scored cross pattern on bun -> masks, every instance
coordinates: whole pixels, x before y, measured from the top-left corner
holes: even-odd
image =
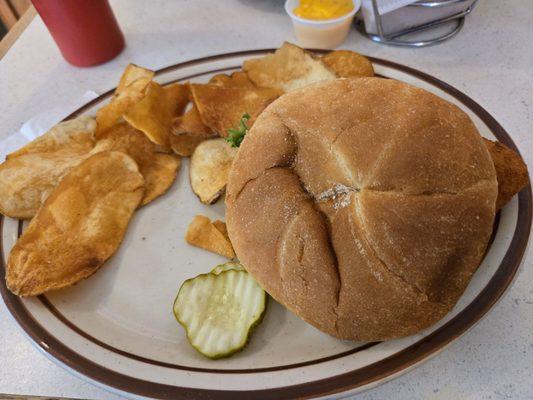
[[[456,106],[424,90],[393,80],[377,78],[362,78],[354,80],[341,79],[313,85],[280,97],[261,114],[241,145],[231,169],[227,190],[227,228],[238,258],[246,268],[273,297],[302,318],[323,331],[339,338],[366,341],[383,340],[413,334],[437,322],[454,306],[482,259],[492,231],[498,187],[494,165],[481,137],[469,117]]]

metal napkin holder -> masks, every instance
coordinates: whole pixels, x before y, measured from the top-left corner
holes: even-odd
[[[474,8],[478,0],[475,0],[464,10],[455,14],[426,23],[422,25],[411,27],[397,32],[385,33],[382,16],[379,11],[377,0],[371,0],[377,30],[377,34],[371,33],[364,31],[364,25],[360,24],[360,29],[372,40],[376,42],[391,45],[409,47],[422,47],[438,43],[448,39],[457,34],[463,27],[466,15],[470,14]],[[456,22],[450,31],[435,37],[429,39],[419,40],[402,40],[401,37],[410,34],[416,33],[437,27],[451,21]],[[407,8],[412,7],[423,7],[432,9],[444,7],[459,3],[467,2],[469,0],[434,0],[432,1],[420,1],[406,6]]]

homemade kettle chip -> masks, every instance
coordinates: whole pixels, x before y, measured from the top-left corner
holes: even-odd
[[[243,64],[243,69],[254,84],[261,87],[266,87],[279,89],[285,92],[289,92],[307,86],[312,83],[327,80],[331,80],[337,77],[335,73],[319,59],[318,59],[303,49],[291,43],[286,42],[274,53],[268,54],[261,58],[245,60]]]
[[[227,130],[235,126],[239,121],[243,114],[247,113],[252,116],[251,125],[256,116],[272,101],[281,95],[281,91],[264,88],[259,88],[251,81],[246,73],[242,71],[235,71],[231,75],[219,74],[214,76],[209,80],[209,85],[196,85],[195,89],[197,97],[192,96],[194,102],[200,101],[200,107],[202,108],[201,119],[221,136],[227,136]],[[234,91],[230,91],[218,90],[209,86],[214,85],[224,88],[237,88],[240,90]],[[217,115],[219,112],[221,116],[221,120],[217,123]],[[221,99],[227,95],[227,104]]]
[[[374,70],[371,61],[367,58],[360,54],[349,50],[336,50],[328,53],[321,58],[324,63],[339,76],[348,78],[361,77],[369,77],[374,76]]]
[[[92,156],[77,166],[62,179],[12,249],[7,263],[6,274],[6,282],[9,289],[14,293],[21,296],[33,296],[69,286],[95,273],[110,256],[114,254],[124,237],[130,218],[142,199],[144,190],[144,180],[132,158],[121,152],[103,152]]]
[[[161,146],[162,150],[169,150],[169,137],[172,120],[173,105],[170,103],[164,90],[160,85],[152,81],[146,87],[145,95],[141,100],[134,104],[124,113],[123,117],[129,124],[143,132],[151,141]]]
[[[235,253],[228,237],[223,233],[210,221],[208,217],[201,215],[197,215],[190,224],[187,231],[185,239],[190,244],[218,254],[231,259],[235,258]]]
[[[76,118],[61,122],[54,126],[48,131],[35,139],[23,147],[9,154],[6,158],[8,159],[29,153],[36,153],[41,152],[50,153],[61,150],[89,151],[94,146],[94,132],[96,128],[96,122],[94,118],[86,115],[83,115]]]
[[[109,104],[99,109],[96,114],[97,128],[95,135],[98,139],[102,133],[120,121],[125,113],[135,104],[142,100],[146,94],[146,90],[155,74],[154,71],[133,64],[129,64],[124,71],[122,75],[119,83]]]
[[[230,74],[232,75],[218,74],[211,78],[208,83],[226,87],[243,87],[254,88],[255,86],[253,82],[251,81],[246,73],[241,71],[237,71]]]
[[[123,73],[120,80],[118,85],[115,91],[115,96],[119,94],[124,91],[127,87],[135,81],[139,81],[141,85],[143,82],[145,85],[152,80],[155,74],[154,71],[144,68],[132,63],[130,63],[126,68]]]
[[[499,210],[516,194],[528,184],[529,180],[527,167],[520,155],[501,143],[483,138],[485,144],[490,154],[495,167],[498,184],[498,194],[496,202],[496,209]]]
[[[95,135],[96,138],[100,138],[105,131],[117,123],[120,122],[124,114],[132,107],[143,99],[145,95],[145,90],[151,81],[145,79],[147,78],[140,78],[134,81],[120,91],[115,93],[110,103],[99,109],[96,114],[97,128]]]
[[[174,181],[178,170],[180,166],[180,157],[173,155],[160,153],[156,152],[156,145],[149,140],[142,132],[124,122],[114,126],[103,134],[104,135],[97,143],[91,153],[94,154],[104,151],[108,151],[112,150],[124,152],[134,159],[138,166],[140,172],[143,176],[145,180],[145,191],[141,206],[146,204],[158,197],[167,191]]]
[[[51,192],[62,178],[74,167],[89,156],[89,152],[94,145],[93,133],[96,125],[94,118],[84,116],[60,123],[44,134],[17,151],[9,154],[6,161],[0,165],[0,212],[8,217],[25,219],[32,218]]]
[[[165,93],[170,104],[171,113],[172,117],[177,117],[182,115],[186,107],[190,101],[190,90],[188,84],[173,83],[163,87]]]
[[[171,147],[175,154],[184,157],[188,157],[192,155],[195,149],[199,144],[208,139],[215,136],[211,134],[205,136],[183,133],[177,135],[171,134],[170,139]]]
[[[41,206],[63,177],[67,174],[77,165],[89,156],[89,152],[60,151],[49,153],[29,153],[10,158],[0,165],[0,212],[12,218],[27,219],[34,217]]]
[[[170,140],[173,151],[182,156],[190,156],[196,147],[203,141],[216,135],[227,136],[227,130],[236,124],[245,112],[258,113],[270,102],[279,96],[279,91],[256,87],[244,72],[238,71],[230,75],[220,74],[213,76],[209,81],[209,85],[195,85],[199,86],[207,86],[207,88],[196,87],[197,98],[193,98],[192,108],[182,116],[174,119]],[[230,91],[218,90],[225,88],[237,88],[237,91]],[[198,107],[202,107],[203,113],[201,116]],[[210,90],[208,86],[216,86]],[[239,115],[240,110],[250,110],[244,111]],[[206,126],[206,121],[211,126]],[[219,121],[218,115],[222,116]]]
[[[194,104],[193,104],[192,108],[183,115],[174,119],[171,128],[170,142],[172,150],[177,154],[181,156],[188,157],[192,154],[194,150],[200,143],[209,138],[216,136],[216,134],[202,122],[198,110]]]
[[[220,220],[215,220],[212,224],[229,240],[229,236],[227,230],[226,223]]]
[[[241,86],[223,86],[212,84],[191,84],[191,90],[194,102],[198,110],[203,123],[224,138],[228,135],[227,130],[237,125],[244,113],[248,113],[251,117],[250,125],[255,119],[264,109],[269,104],[279,96],[281,92],[272,89],[264,88]]]
[[[225,189],[228,179],[230,168],[237,151],[238,150],[221,138],[216,139],[206,140],[196,147],[191,157],[190,164],[190,179],[192,190],[199,198],[202,203],[207,204],[212,204],[221,196]]]

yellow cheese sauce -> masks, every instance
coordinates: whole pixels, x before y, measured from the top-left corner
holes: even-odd
[[[313,20],[322,20],[335,19],[343,16],[349,13],[355,8],[352,0],[300,0],[300,4],[293,11],[296,16],[306,19]]]

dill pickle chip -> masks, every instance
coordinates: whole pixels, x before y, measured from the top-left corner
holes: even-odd
[[[213,273],[202,274],[183,283],[175,300],[173,309],[177,321],[185,328],[188,341],[199,352],[208,358],[215,359],[228,357],[244,348],[250,337],[253,328],[259,324],[265,312],[267,297],[265,292],[255,280],[247,272],[242,270],[228,269],[217,274]]]
[[[246,271],[244,267],[239,263],[233,262],[226,262],[228,263],[221,264],[216,266],[210,273],[217,275],[218,275],[222,272],[228,271],[229,270]]]

